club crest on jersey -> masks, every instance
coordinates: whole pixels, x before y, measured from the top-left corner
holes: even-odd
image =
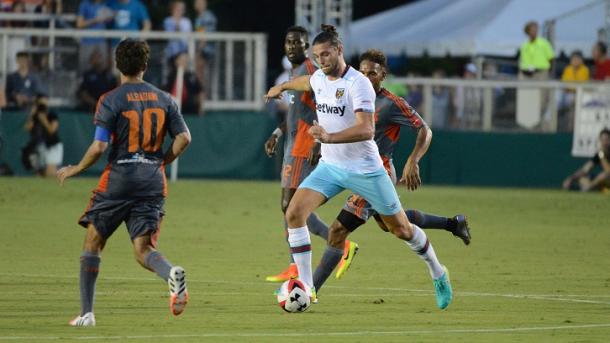
[[[335,93],[336,99],[340,99],[344,94],[345,88],[338,88],[336,91],[336,95]]]

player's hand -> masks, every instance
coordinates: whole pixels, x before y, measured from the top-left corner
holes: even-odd
[[[308,133],[316,140],[321,143],[329,143],[329,140],[330,136],[323,127],[320,126],[317,121],[314,120],[313,124],[314,125],[309,128]]]
[[[283,90],[280,84],[275,86],[269,89],[268,93],[264,96],[266,104],[271,99],[281,99],[282,97]]]
[[[264,145],[265,151],[268,157],[271,157],[275,155],[277,146],[278,138],[275,134],[272,134],[268,139]]]
[[[409,158],[403,170],[402,178],[398,182],[406,185],[408,189],[414,191],[422,184],[420,176],[418,163],[417,163],[410,159]]]
[[[321,156],[320,149],[321,151],[321,144],[317,141],[312,147],[309,153],[308,160],[310,165],[315,167],[318,163]]]
[[[57,178],[61,187],[64,183],[66,179],[77,174],[78,174],[79,171],[77,166],[68,165],[68,166],[62,168],[57,171]]]

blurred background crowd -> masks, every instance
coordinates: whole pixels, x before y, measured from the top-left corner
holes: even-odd
[[[189,0],[175,1],[141,0],[0,0],[0,57],[6,57],[0,64],[0,107],[6,112],[21,112],[29,115],[24,126],[32,138],[23,160],[31,165],[62,165],[62,147],[59,132],[61,112],[70,111],[91,115],[99,96],[117,86],[118,75],[113,65],[113,50],[120,38],[130,33],[145,34],[152,48],[152,59],[145,79],[176,96],[181,88],[180,103],[184,114],[199,116],[216,111],[264,112],[281,122],[287,107],[282,102],[264,105],[261,93],[268,87],[289,77],[291,66],[282,55],[285,29],[296,23],[303,25],[314,34],[320,23],[313,20],[315,3],[325,3],[334,15],[321,18],[338,26],[344,39],[346,59],[357,67],[359,53],[369,48],[379,48],[388,55],[389,75],[383,86],[404,98],[437,130],[500,132],[574,132],[576,138],[580,98],[596,104],[596,127],[580,139],[583,147],[596,145],[601,122],[610,122],[610,107],[599,90],[610,78],[610,60],[608,56],[610,0],[391,0],[380,2],[360,0],[299,0],[289,1]],[[33,167],[41,174],[52,175],[54,168]],[[51,156],[48,160],[40,160],[39,155]],[[179,70],[184,70],[183,78],[178,78]],[[587,95],[591,86],[596,91]]]

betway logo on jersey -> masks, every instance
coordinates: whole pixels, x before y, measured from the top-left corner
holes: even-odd
[[[345,106],[333,106],[326,104],[322,104],[318,103],[316,107],[317,112],[321,113],[332,114],[337,114],[342,117],[345,113]]]

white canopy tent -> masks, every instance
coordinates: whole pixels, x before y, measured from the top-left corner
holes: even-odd
[[[347,43],[349,51],[360,52],[370,48],[378,48],[391,55],[403,54],[414,56],[422,55],[425,51],[432,56],[472,56],[479,55],[514,56],[525,39],[523,28],[527,21],[534,20],[542,26],[546,21],[556,19],[554,47],[557,53],[562,51],[567,54],[576,49],[582,50],[586,56],[590,55],[591,46],[598,38],[598,31],[605,26],[605,0],[424,0],[405,5],[356,21],[351,24],[349,37]]]

